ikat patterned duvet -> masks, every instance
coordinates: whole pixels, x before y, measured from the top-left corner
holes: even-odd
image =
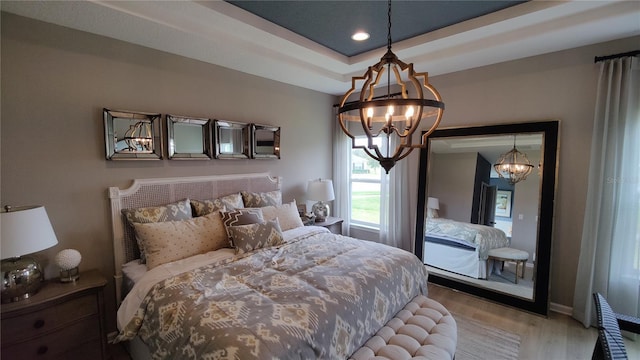
[[[284,245],[256,250],[240,256],[228,257],[163,280],[153,285],[131,317],[125,321],[117,341],[128,340],[138,335],[147,345],[154,359],[345,359],[360,347],[415,296],[427,293],[427,274],[423,264],[415,255],[397,248],[329,233],[323,228],[305,227],[300,235],[288,240]]]

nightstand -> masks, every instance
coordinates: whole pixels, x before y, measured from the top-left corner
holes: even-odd
[[[32,297],[21,301],[1,305],[1,357],[7,359],[107,359],[106,347],[107,343],[103,289],[108,281],[96,270],[80,272],[80,278],[74,283],[62,283],[55,279],[45,281],[41,289]]]
[[[332,233],[337,234],[342,234],[342,229],[343,219],[336,217],[334,217],[328,216],[324,222],[316,222],[312,225],[318,226],[321,226],[326,228],[329,229]]]

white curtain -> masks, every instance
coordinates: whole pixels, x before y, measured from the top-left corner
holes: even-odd
[[[586,207],[574,297],[573,316],[587,327],[595,324],[592,293],[601,292],[616,312],[638,316],[640,311],[640,139],[640,71],[637,57],[625,57],[601,62],[596,102]]]
[[[349,180],[351,171],[350,167],[351,161],[351,140],[342,130],[338,123],[337,112],[334,118],[333,155],[333,180],[335,196],[333,213],[337,216],[343,219],[343,234],[349,236],[350,226],[350,206],[351,192]]]
[[[409,195],[409,170],[408,159],[399,160],[387,175],[382,175],[381,186],[381,194],[379,242],[396,247],[404,249],[408,251],[412,251],[411,231],[411,203]],[[396,144],[392,143],[390,148],[395,149]]]

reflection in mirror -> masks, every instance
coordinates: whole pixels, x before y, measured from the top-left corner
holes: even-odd
[[[249,152],[249,124],[223,120],[215,120],[215,139],[216,159],[246,159],[250,157]]]
[[[558,121],[439,130],[429,136],[428,147],[421,151],[418,218],[425,219],[416,224],[416,254],[423,259],[430,272],[430,281],[452,287],[541,314],[547,314],[552,215],[555,184],[555,170]],[[500,156],[514,148],[514,137],[517,137],[517,150],[525,154],[533,166],[533,171],[524,179],[513,183],[499,176],[494,167]]]
[[[103,109],[103,113],[105,129],[105,134],[106,156],[107,160],[155,160],[162,159],[162,151],[160,114],[134,112]]]
[[[212,158],[211,149],[211,142],[210,138],[211,130],[209,119],[184,117],[172,115],[167,115],[168,144],[169,148],[169,159],[184,160],[207,160]]]
[[[252,146],[252,157],[258,159],[276,158],[280,160],[280,127],[275,127],[264,125],[252,124],[253,143]]]

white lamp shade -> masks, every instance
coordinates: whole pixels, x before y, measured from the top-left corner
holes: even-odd
[[[4,210],[0,213],[1,243],[0,255],[2,259],[17,257],[41,251],[51,247],[58,243],[57,239],[45,209],[43,206],[27,206],[11,208],[9,211]]]
[[[439,210],[439,199],[437,198],[432,197],[428,197],[427,206],[427,208],[432,209]]]
[[[333,189],[332,180],[324,179],[317,179],[315,180],[310,180],[308,184],[307,195],[308,200],[322,201],[330,201],[335,199],[334,191]]]

